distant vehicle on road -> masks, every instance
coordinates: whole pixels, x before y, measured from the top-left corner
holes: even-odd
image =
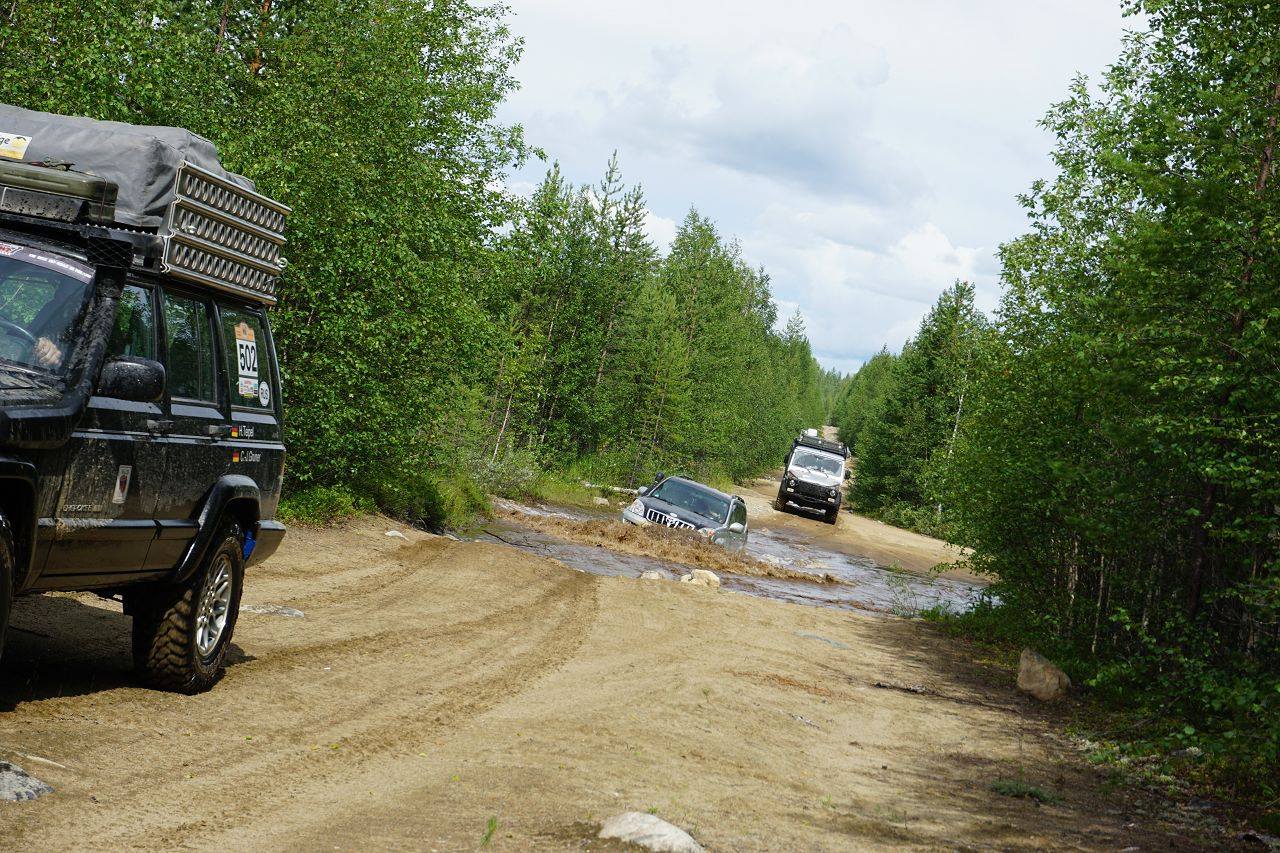
[[[785,511],[792,505],[805,509],[822,511],[825,522],[835,525],[842,501],[843,482],[850,476],[845,467],[849,449],[843,444],[822,439],[812,428],[794,440],[792,449],[784,459],[784,470],[775,504],[776,510]]]
[[[711,487],[683,477],[674,476],[668,477],[660,473],[653,486],[641,487],[637,499],[622,511],[622,521],[638,525],[655,525],[671,529],[691,531],[717,545],[739,551],[745,548],[748,538],[748,522],[745,501],[740,496],[726,494]]]

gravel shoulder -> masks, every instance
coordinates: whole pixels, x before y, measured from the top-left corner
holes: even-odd
[[[693,833],[710,850],[824,850],[916,848],[1101,849],[1188,847],[1185,835],[1139,813],[1147,806],[1103,791],[1101,778],[1058,737],[1054,720],[1013,690],[1011,674],[978,668],[961,648],[919,623],[800,606],[673,583],[593,576],[504,546],[457,542],[366,517],[341,528],[293,531],[279,554],[250,574],[245,603],[297,608],[302,618],[269,611],[242,615],[226,679],[210,694],[183,698],[134,687],[129,671],[127,621],[116,604],[85,596],[55,595],[21,600],[0,676],[0,758],[17,761],[56,789],[32,803],[0,803],[0,845],[6,849],[476,849],[494,818],[493,849],[618,849],[593,839],[600,820],[621,811],[651,811]],[[996,779],[1022,779],[1063,797],[1049,806],[990,792]]]

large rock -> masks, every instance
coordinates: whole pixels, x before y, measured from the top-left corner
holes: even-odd
[[[594,496],[593,499],[593,504],[597,506],[607,507],[611,505],[611,503],[608,498],[601,496]]]
[[[656,570],[645,570],[639,575],[640,579],[649,580],[665,580],[665,576],[660,572]]]
[[[636,845],[657,853],[703,853],[703,848],[685,831],[651,814],[636,812],[626,812],[610,818],[604,822],[598,836],[602,839],[615,839]]]
[[[1041,701],[1048,702],[1058,701],[1066,696],[1071,686],[1068,676],[1059,668],[1043,656],[1029,648],[1024,648],[1021,653],[1017,685],[1019,689],[1030,694]]]
[[[0,800],[19,801],[31,800],[53,791],[52,787],[28,774],[19,766],[6,761],[0,761]]]
[[[684,575],[680,578],[681,582],[717,589],[721,586],[721,580],[715,573],[704,569],[695,569],[690,573]]]

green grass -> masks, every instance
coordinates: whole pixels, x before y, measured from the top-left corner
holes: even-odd
[[[277,511],[278,519],[287,524],[310,526],[319,526],[338,523],[374,509],[372,502],[357,497],[345,486],[329,487],[311,487],[287,495],[281,502]]]
[[[495,833],[498,827],[498,820],[496,816],[492,816],[487,820],[486,829],[482,837],[480,844],[481,847],[486,847],[490,844]]]
[[[1062,798],[1022,780],[996,780],[990,784],[990,790],[999,795],[1016,798],[1031,799],[1043,804],[1050,804],[1060,802]]]

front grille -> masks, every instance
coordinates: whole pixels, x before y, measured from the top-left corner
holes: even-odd
[[[654,524],[676,529],[694,529],[694,525],[686,522],[673,515],[668,514],[652,508],[646,508],[644,516],[646,520]]]
[[[829,497],[830,487],[805,482],[797,480],[794,487],[795,493],[809,497],[822,498]]]

